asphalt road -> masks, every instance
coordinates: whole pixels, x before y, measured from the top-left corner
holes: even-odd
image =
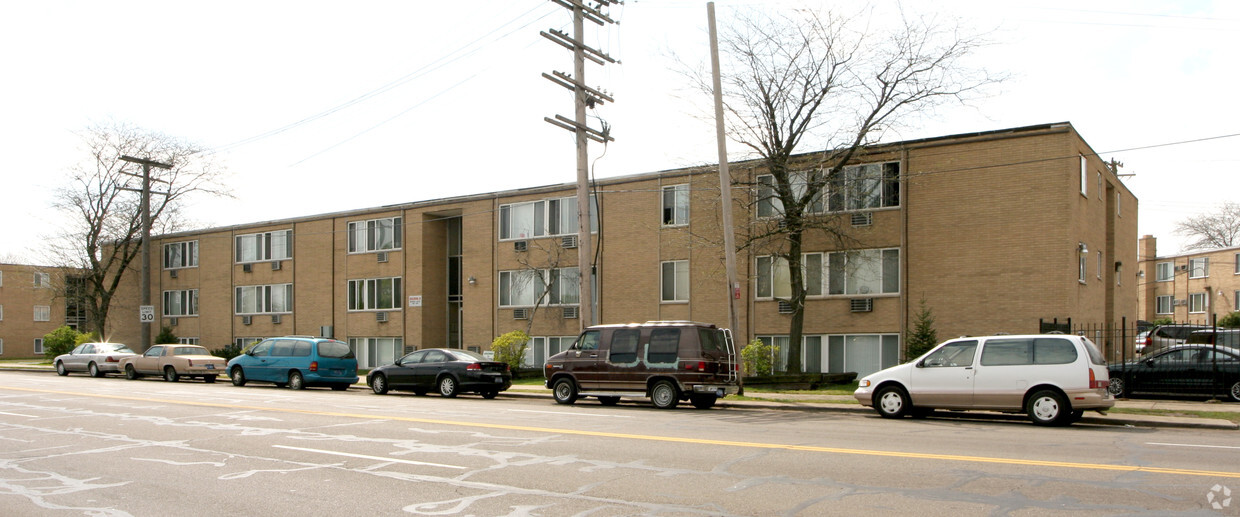
[[[342,392],[314,389],[299,392],[258,385],[236,388],[227,383],[136,381],[0,371],[0,512],[4,515],[176,515],[214,513],[249,515],[593,515],[834,515],[838,514],[927,515],[1173,514],[1240,515],[1240,498],[1231,499],[1230,491],[1240,489],[1240,434],[1229,431],[1078,425],[1066,428],[1040,428],[1023,421],[941,419],[892,421],[857,413],[729,408],[656,410],[644,403],[605,407],[588,400],[564,407],[543,398],[501,396],[494,401],[467,394],[455,399],[396,393],[381,397],[359,389]]]

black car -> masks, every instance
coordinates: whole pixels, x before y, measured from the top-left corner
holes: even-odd
[[[1117,397],[1139,394],[1208,396],[1218,395],[1240,403],[1240,350],[1230,347],[1201,344],[1176,345],[1126,363],[1109,365],[1110,384],[1108,390]]]
[[[407,354],[392,364],[381,366],[371,371],[367,376],[367,383],[376,394],[385,394],[390,390],[407,390],[421,396],[432,390],[437,390],[443,397],[453,397],[462,392],[476,392],[488,399],[496,397],[498,393],[512,386],[511,368],[504,362],[490,361],[478,353],[456,349],[424,349]]]

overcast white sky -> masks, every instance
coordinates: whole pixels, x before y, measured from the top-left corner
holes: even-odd
[[[58,231],[50,207],[53,189],[66,183],[64,170],[84,157],[75,133],[93,122],[115,119],[191,140],[217,150],[229,171],[236,200],[199,200],[187,211],[194,227],[244,223],[576,180],[572,135],[543,121],[543,116],[572,113],[571,93],[539,77],[542,72],[571,69],[570,53],[537,34],[550,28],[572,30],[568,12],[547,0],[295,2],[216,1],[210,2],[43,0],[0,3],[0,190],[0,261],[34,262],[43,238]],[[1234,94],[1240,78],[1240,1],[985,1],[906,2],[909,12],[933,6],[939,16],[957,16],[976,31],[993,30],[994,45],[977,56],[976,65],[1013,75],[991,95],[967,107],[944,109],[888,141],[1069,121],[1104,159],[1119,159],[1140,202],[1140,233],[1159,236],[1161,255],[1176,253],[1182,240],[1172,234],[1173,222],[1237,198],[1240,135],[1240,104]],[[587,23],[588,42],[622,61],[622,65],[587,66],[586,82],[612,92],[617,100],[595,111],[611,125],[616,140],[595,164],[596,176],[608,177],[717,162],[713,125],[694,116],[710,99],[686,100],[669,52],[691,60],[708,60],[705,1],[631,0],[610,12],[621,24],[600,30]],[[867,6],[858,2],[719,2],[717,8],[721,26],[736,8],[835,8],[857,13]],[[895,10],[897,3],[872,1],[878,17]],[[591,159],[599,158],[603,147],[591,144]]]

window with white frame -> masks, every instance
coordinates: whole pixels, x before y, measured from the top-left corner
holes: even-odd
[[[842,172],[844,181],[837,179],[829,179],[830,190],[828,210],[857,210],[899,206],[899,162],[888,162],[845,167]]]
[[[261,337],[238,337],[234,339],[234,345],[243,351],[255,344],[256,344],[267,338]]]
[[[163,265],[163,269],[174,269],[198,267],[198,240],[179,242],[164,244]]]
[[[33,286],[36,288],[46,288],[51,286],[50,281],[50,274],[48,273],[37,272],[33,274]]]
[[[537,237],[577,234],[577,201],[575,197],[559,198],[501,205],[499,210],[500,224],[500,240],[527,239]],[[597,198],[591,194],[590,199],[590,231],[593,233],[598,231],[597,210]]]
[[[899,334],[849,334],[847,335],[809,335],[803,336],[801,351],[802,364],[806,372],[821,372],[830,373],[857,372],[858,375],[869,374],[899,363]],[[773,349],[772,365],[776,371],[787,371],[789,336],[757,336],[756,338],[766,344],[778,346],[778,352]]]
[[[807,207],[807,213],[821,213],[825,210],[822,193],[824,184],[821,171],[815,170],[813,171],[795,171],[789,173],[789,180],[792,193],[797,198],[803,197],[811,187],[816,187],[817,191]],[[784,205],[777,192],[776,187],[777,182],[773,175],[762,175],[757,177],[757,217],[781,217],[784,213]]]
[[[1087,254],[1079,254],[1079,264],[1078,279],[1080,283],[1085,283],[1087,274]]]
[[[1103,199],[1103,178],[1101,172],[1097,172],[1096,175],[1096,187],[1098,192],[1097,195],[1098,199]]]
[[[1189,295],[1189,313],[1205,313],[1208,309],[1208,297],[1206,293],[1193,293]]]
[[[358,253],[402,249],[402,217],[390,217],[363,221],[348,222],[348,253]]]
[[[1156,264],[1156,281],[1163,282],[1173,280],[1174,272],[1174,262],[1160,262]]]
[[[33,352],[36,354],[44,354],[44,342],[43,338],[35,338],[33,341]]]
[[[560,268],[548,270],[549,285],[548,300],[549,305],[577,305],[580,301],[580,277],[578,268]]]
[[[1156,314],[1173,314],[1173,296],[1171,295],[1156,296]]]
[[[3,285],[3,271],[0,271],[0,287],[4,286]]]
[[[358,360],[358,366],[362,368],[373,368],[387,364],[391,364],[404,355],[403,339],[399,337],[374,337],[354,338],[350,337],[348,342]]]
[[[235,314],[240,315],[286,313],[292,312],[293,290],[292,284],[276,284],[271,285],[239,286],[235,288]]]
[[[690,191],[689,184],[662,186],[662,226],[680,226],[689,224],[689,211]]]
[[[899,249],[892,248],[830,253],[828,259],[828,294],[837,295],[865,295],[898,293],[900,276]]]
[[[0,305],[0,321],[3,321],[3,305]]]
[[[1116,217],[1122,217],[1122,210],[1121,206],[1122,198],[1122,193],[1116,190],[1115,197],[1115,201]]]
[[[1200,258],[1190,258],[1188,262],[1189,276],[1190,279],[1209,277],[1209,261],[1208,257],[1202,257]]]
[[[667,261],[661,263],[661,302],[687,302],[689,298],[689,263],[686,259],[677,261]]]
[[[397,277],[384,278],[349,280],[347,288],[347,305],[349,311],[386,310],[397,309],[401,308],[402,290],[402,277]]]
[[[0,355],[3,355],[3,340],[4,339],[0,338]]]
[[[1233,260],[1234,270],[1234,274],[1240,275],[1240,253],[1236,253]],[[1240,307],[1237,307],[1237,310],[1240,310]]]
[[[37,306],[37,305],[33,307],[33,320],[36,322],[45,322],[50,321],[50,306]]]
[[[200,343],[200,338],[196,337],[178,337],[178,344],[199,345]]]
[[[198,289],[192,289],[190,290],[171,290],[163,292],[163,316],[168,317],[198,316]]]
[[[1088,173],[1087,160],[1084,155],[1080,155],[1080,175],[1079,179],[1080,195],[1088,197]]]
[[[1236,290],[1234,293],[1233,304],[1233,308],[1240,312],[1240,290]]]
[[[1097,259],[1096,270],[1096,276],[1099,280],[1102,278],[1103,264],[1103,256],[1102,251],[1097,251],[1096,254]]]
[[[528,367],[541,367],[544,363],[546,359],[567,349],[572,345],[578,336],[551,336],[547,337],[539,336],[535,337],[531,337],[522,359],[523,366]]]
[[[235,263],[241,263],[290,259],[292,251],[292,230],[281,230],[269,232],[241,235],[235,236]]]
[[[761,256],[756,259],[757,298],[769,298],[786,299],[791,297],[791,280],[788,262],[785,258],[774,256]],[[802,266],[804,285],[807,296],[818,296],[823,294],[823,268],[824,253],[808,253],[802,255]]]
[[[530,307],[542,304],[549,305],[575,305],[580,303],[580,275],[577,268],[561,268],[545,270],[523,270],[501,271],[499,281],[500,307]]]

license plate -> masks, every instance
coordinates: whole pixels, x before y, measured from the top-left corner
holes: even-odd
[[[343,370],[337,369],[333,369],[329,371],[332,376],[343,376]]]
[[[207,364],[206,367],[206,369],[211,370],[215,369],[215,365],[213,364]]]
[[[497,383],[502,383],[503,381],[503,379],[499,377],[497,377],[493,380]]]

